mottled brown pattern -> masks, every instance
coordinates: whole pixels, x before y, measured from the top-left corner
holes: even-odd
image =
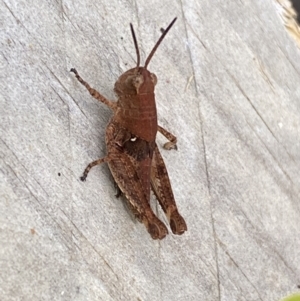
[[[185,232],[187,228],[185,221],[178,211],[175,201],[168,174],[167,170],[162,157],[156,144],[152,161],[151,174],[151,186],[162,208],[167,216],[173,233],[179,235]]]
[[[150,192],[152,188],[169,221],[173,234],[183,234],[187,229],[185,221],[178,212],[166,168],[155,141],[158,130],[169,140],[163,147],[167,149],[176,148],[176,137],[158,125],[154,92],[157,79],[155,75],[147,70],[147,66],[160,43],[176,20],[176,17],[163,33],[146,60],[145,67],[139,67],[140,59],[139,52],[132,24],[131,29],[137,53],[137,66],[121,75],[115,85],[115,91],[118,96],[118,102],[113,102],[108,100],[82,79],[74,68],[72,69],[80,83],[84,85],[92,96],[112,109],[114,114],[106,129],[107,156],[90,163],[85,170],[80,180],[84,181],[92,167],[102,163],[107,162],[116,183],[120,190],[124,194],[133,213],[145,226],[153,239],[162,239],[169,233],[163,222],[159,220],[150,207]]]

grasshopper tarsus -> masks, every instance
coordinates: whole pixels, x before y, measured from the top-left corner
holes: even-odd
[[[104,157],[92,162],[89,164],[88,165],[84,171],[83,175],[80,178],[81,181],[86,181],[87,176],[92,167],[93,167],[100,164],[108,161],[108,157]]]
[[[123,195],[123,193],[119,186],[118,185],[114,179],[114,185],[116,192],[115,197],[118,198]]]
[[[85,177],[84,175],[80,177],[80,180],[83,182],[87,181],[86,180],[86,175]]]
[[[158,125],[158,131],[170,141],[168,142],[163,145],[164,149],[169,150],[173,149],[175,150],[179,149],[177,147],[177,140],[176,136],[175,136],[166,130],[162,127]]]
[[[76,69],[75,68],[71,68],[70,71],[70,72],[74,73],[77,79],[79,80],[78,77],[80,77]]]
[[[169,150],[173,150],[171,149],[178,150],[177,144],[175,144],[172,142],[168,142],[164,144],[163,147],[164,149]]]
[[[117,193],[116,191],[115,197],[118,198],[121,196],[122,196],[123,193],[122,192],[118,185],[116,183],[116,187]]]
[[[148,231],[152,238],[152,239],[156,240],[157,239],[161,239],[165,238],[165,237],[168,233],[168,231],[165,225],[158,219],[153,223],[149,223],[147,229],[148,227]]]
[[[187,230],[187,226],[185,221],[181,215],[179,214],[178,210],[174,210],[176,211],[173,211],[170,217],[170,225],[171,229],[174,234],[181,235]]]

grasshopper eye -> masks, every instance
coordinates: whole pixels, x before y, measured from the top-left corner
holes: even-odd
[[[154,87],[157,83],[157,76],[153,73],[150,74],[151,78],[152,83],[153,81]]]
[[[143,84],[144,80],[144,79],[142,75],[138,75],[133,78],[133,82],[132,83],[134,87],[136,87],[137,92],[142,84]]]

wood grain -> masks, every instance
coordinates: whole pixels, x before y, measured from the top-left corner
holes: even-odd
[[[295,42],[286,32],[273,1],[215,1],[108,1],[27,1],[5,0],[0,3],[1,36],[1,110],[0,139],[1,143],[0,234],[0,282],[1,300],[158,300],[277,300],[297,290],[300,280],[300,240],[299,236],[300,154],[300,53]],[[74,65],[89,83],[109,99],[114,99],[113,84],[121,73],[135,66],[135,53],[130,34],[129,22],[133,23],[138,35],[143,60],[161,33],[159,28],[164,27],[174,16],[178,17],[175,28],[168,33],[168,42],[161,45],[148,68],[157,75],[156,97],[159,124],[177,136],[178,151],[165,151],[161,146],[167,141],[159,135],[158,144],[166,164],[178,206],[188,225],[188,231],[181,237],[169,235],[163,242],[152,241],[142,225],[130,219],[122,202],[114,197],[115,191],[108,168],[104,166],[93,169],[86,184],[78,179],[88,162],[105,155],[105,127],[111,115],[109,110],[91,99],[69,71]],[[162,221],[166,222],[163,212],[154,207]]]

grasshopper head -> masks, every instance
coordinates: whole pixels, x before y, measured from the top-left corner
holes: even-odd
[[[118,96],[124,98],[139,94],[146,94],[154,92],[154,88],[157,82],[157,78],[155,74],[147,70],[147,67],[156,50],[167,33],[175,22],[176,17],[169,25],[163,33],[153,48],[146,60],[144,67],[140,67],[140,55],[138,46],[134,30],[132,24],[130,24],[132,34],[135,46],[137,57],[137,66],[134,68],[127,71],[121,75],[115,84],[115,91]]]
[[[155,74],[142,67],[134,68],[127,71],[121,75],[115,84],[114,90],[119,97],[123,96],[128,97],[139,94],[146,94],[153,93],[155,86],[157,82],[157,78]]]

